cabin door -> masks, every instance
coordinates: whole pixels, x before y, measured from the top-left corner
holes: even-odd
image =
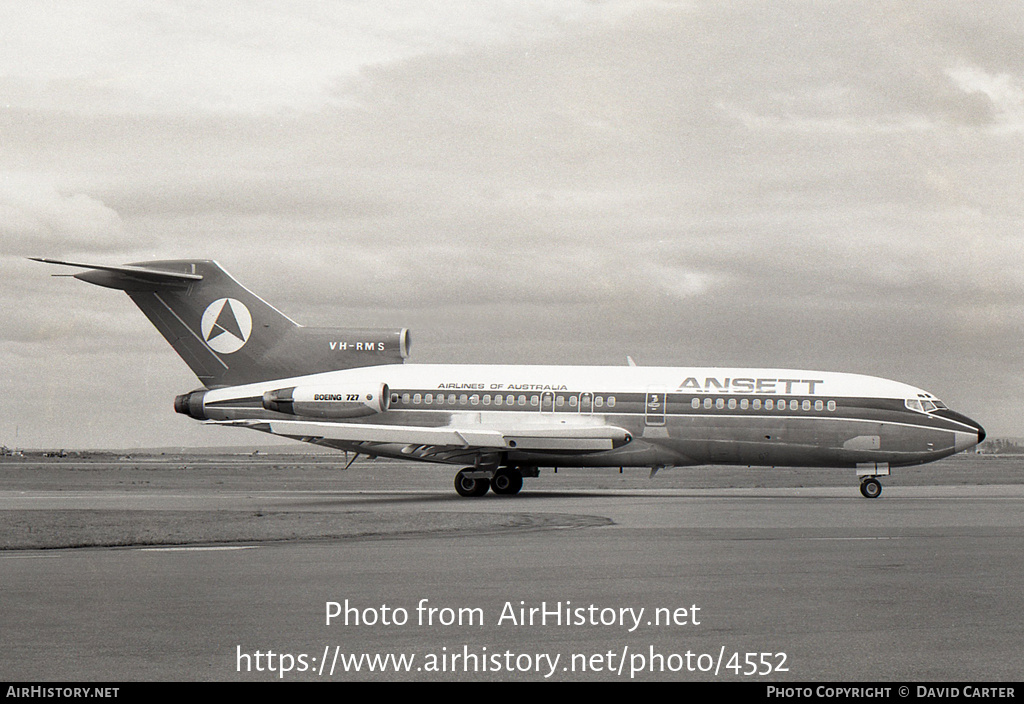
[[[550,391],[546,391],[541,394],[540,405],[540,411],[543,413],[550,413],[554,412],[555,402],[554,398],[554,393]]]
[[[582,392],[579,397],[579,412],[588,414],[593,412],[593,394],[590,392]]]
[[[649,390],[646,395],[645,418],[646,424],[650,426],[665,426],[666,418],[667,393],[663,390]]]

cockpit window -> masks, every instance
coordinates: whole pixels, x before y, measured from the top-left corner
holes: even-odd
[[[933,411],[947,408],[946,405],[937,399],[906,399],[905,404],[908,409],[924,413],[929,413]]]

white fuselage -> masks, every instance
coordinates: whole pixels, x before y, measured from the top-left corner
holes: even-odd
[[[834,467],[911,465],[939,459],[979,443],[984,431],[972,420],[948,410],[930,393],[903,383],[865,375],[785,369],[402,364],[366,367],[210,390],[202,401],[204,417],[215,420],[270,420],[288,418],[331,422],[331,399],[353,398],[386,384],[387,404],[354,417],[339,413],[338,423],[421,428],[579,428],[595,426],[624,428],[630,440],[602,452],[581,452],[507,449],[506,462],[537,466],[664,466],[695,464],[793,465]],[[438,461],[465,462],[465,454],[432,452],[419,457],[406,441],[382,442],[373,440],[373,454]],[[263,403],[265,393],[291,388],[310,402],[287,414],[268,410]],[[365,445],[347,441],[324,444],[367,451]]]

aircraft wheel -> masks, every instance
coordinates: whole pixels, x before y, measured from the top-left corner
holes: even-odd
[[[882,489],[880,482],[873,478],[868,478],[861,482],[860,491],[865,498],[876,498],[880,496]]]
[[[497,470],[491,481],[491,488],[494,493],[501,495],[514,495],[519,493],[523,485],[523,479],[522,475],[518,469],[514,467],[508,467]]]
[[[485,495],[490,487],[490,482],[486,479],[466,477],[467,470],[463,469],[456,475],[454,483],[456,491],[460,496],[467,497],[477,497]]]

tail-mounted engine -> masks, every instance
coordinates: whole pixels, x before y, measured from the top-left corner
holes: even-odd
[[[299,416],[338,419],[365,416],[383,412],[389,409],[390,396],[387,384],[337,387],[311,386],[298,386],[269,391],[263,394],[262,405],[266,410]]]

